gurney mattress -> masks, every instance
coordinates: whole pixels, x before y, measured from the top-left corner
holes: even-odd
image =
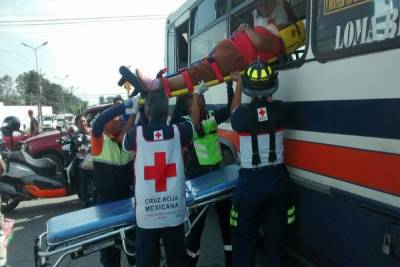
[[[72,212],[51,218],[47,224],[47,243],[50,245],[58,244],[65,241],[102,231],[116,227],[126,225],[130,225],[135,223],[134,205],[134,198],[109,203],[88,208]],[[186,182],[187,191],[186,194],[187,204],[189,207],[212,199],[230,191],[235,187],[238,174],[239,166],[234,164],[219,168],[218,170],[214,171]]]

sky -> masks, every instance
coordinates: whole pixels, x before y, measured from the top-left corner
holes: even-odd
[[[149,0],[143,1],[132,0],[0,0],[0,76],[9,75],[15,79],[19,74],[36,69],[34,49],[22,46],[21,42],[36,48],[45,42],[49,43],[37,50],[39,71],[46,79],[62,85],[66,88],[73,88],[74,94],[88,101],[90,105],[98,103],[100,94],[106,97],[120,94],[126,97],[126,91],[117,85],[120,76],[118,70],[121,65],[129,66],[133,69],[138,68],[150,76],[154,76],[164,65],[164,42],[166,17],[183,4],[184,0]],[[107,19],[103,17],[112,17]]]

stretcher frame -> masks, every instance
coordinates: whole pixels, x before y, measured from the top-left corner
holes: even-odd
[[[35,266],[37,267],[52,266],[57,267],[64,260],[66,256],[70,255],[72,260],[86,256],[109,247],[115,247],[124,251],[127,256],[135,256],[133,249],[133,241],[127,238],[127,231],[135,230],[135,221],[129,222],[110,226],[110,227],[90,232],[57,242],[50,242],[47,240],[48,230],[35,238],[34,252]],[[220,192],[211,192],[201,195],[201,197],[196,199],[196,192],[191,191],[190,186],[191,181],[186,181],[187,195],[186,193],[188,215],[185,224],[185,235],[188,236],[191,230],[197,223],[200,218],[212,204],[218,201],[226,199],[231,197],[237,179],[237,171],[239,168],[236,164],[231,164],[213,172],[194,179],[201,179],[205,177],[209,179],[218,174],[224,171],[228,168],[230,173],[236,172],[235,177],[230,177],[229,186],[225,188]],[[195,218],[191,221],[189,219],[189,214],[191,210],[200,208]],[[161,267],[166,264],[164,259],[161,259]],[[54,264],[51,263],[51,259],[55,260]]]

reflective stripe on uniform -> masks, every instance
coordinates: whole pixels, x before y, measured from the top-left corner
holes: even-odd
[[[291,206],[287,211],[287,224],[292,224],[295,220],[295,206]]]
[[[232,251],[232,245],[224,245],[224,251]]]
[[[287,212],[288,217],[289,216],[294,215],[295,211],[295,206],[293,206],[289,208]]]
[[[187,255],[193,258],[197,258],[199,255],[199,251],[195,252],[197,253],[191,251],[187,249],[186,251]]]
[[[235,226],[236,228],[237,224],[238,212],[235,210],[233,206],[232,207],[230,213],[230,224],[231,226]]]
[[[107,136],[105,134],[101,153],[97,156],[93,156],[93,161],[118,166],[122,166],[127,164],[133,160],[133,153],[124,151],[119,145],[119,144]]]

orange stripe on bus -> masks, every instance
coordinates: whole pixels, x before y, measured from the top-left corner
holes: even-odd
[[[36,186],[32,185],[25,185],[25,189],[32,195],[35,197],[40,198],[48,198],[63,197],[67,195],[66,193],[66,189],[65,188],[53,189],[41,189]]]
[[[239,136],[235,131],[231,130],[218,129],[218,134],[219,136],[228,140],[232,143],[237,151],[241,151],[240,150]]]
[[[400,155],[352,148],[335,146],[288,139],[285,139],[285,163],[288,165],[338,179],[392,194],[400,195]]]

